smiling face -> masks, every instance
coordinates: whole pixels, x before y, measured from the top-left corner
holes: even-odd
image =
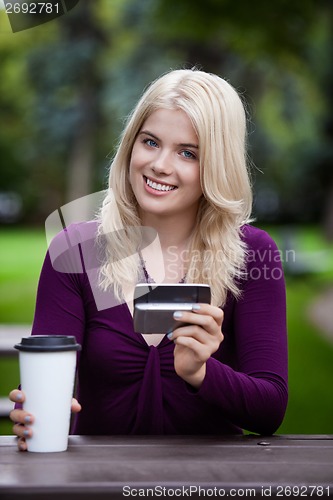
[[[130,162],[129,175],[131,185],[138,204],[141,218],[144,223],[152,216],[184,216],[195,220],[202,193],[200,182],[198,139],[190,120],[183,110],[158,109],[150,115],[143,125],[134,143]]]

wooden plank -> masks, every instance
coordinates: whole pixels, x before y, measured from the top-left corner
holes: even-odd
[[[83,498],[100,498],[111,499],[124,497],[124,484],[130,489],[164,487],[171,492],[177,488],[203,488],[212,493],[214,488],[226,494],[192,494],[192,499],[207,496],[263,496],[263,487],[270,498],[292,496],[283,488],[302,487],[304,494],[293,495],[324,499],[333,494],[333,437],[303,439],[284,436],[263,437],[259,436],[193,436],[70,436],[68,452],[62,453],[17,453],[15,439],[7,437],[0,437],[0,467],[5,479],[0,486],[0,498],[26,498],[29,494],[39,499],[44,494],[48,498]],[[253,490],[255,494],[245,494],[245,489]],[[241,495],[233,494],[237,488],[241,489]]]

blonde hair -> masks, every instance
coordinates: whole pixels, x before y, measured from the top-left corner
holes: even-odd
[[[199,141],[200,178],[203,195],[199,208],[198,218],[200,222],[194,229],[191,251],[202,257],[192,259],[187,270],[187,282],[211,284],[212,292],[212,304],[224,305],[228,290],[235,296],[239,295],[238,279],[243,275],[246,249],[241,236],[241,227],[250,220],[252,205],[252,193],[247,164],[246,145],[246,115],[241,99],[233,87],[223,79],[215,75],[193,69],[171,71],[158,79],[150,85],[129,117],[110,168],[109,183],[109,192],[102,207],[99,231],[106,239],[106,260],[101,269],[101,284],[104,290],[112,286],[117,297],[121,298],[126,287],[135,284],[139,278],[140,266],[137,253],[141,243],[142,234],[139,228],[141,224],[134,195],[129,180],[129,164],[133,146],[138,134],[147,118],[155,111],[162,108],[183,110],[190,119]],[[123,258],[125,247],[128,257]]]

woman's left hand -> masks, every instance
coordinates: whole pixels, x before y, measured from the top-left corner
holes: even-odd
[[[194,304],[192,311],[177,311],[174,315],[174,319],[190,324],[187,326],[183,326],[176,329],[167,337],[175,343],[174,356],[174,364],[176,373],[188,383],[198,389],[201,385],[205,376],[206,370],[206,362],[219,347],[224,338],[221,330],[223,319],[223,311],[218,307],[207,304]]]

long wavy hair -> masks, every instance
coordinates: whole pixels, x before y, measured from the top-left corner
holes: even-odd
[[[141,221],[138,214],[138,207],[129,180],[129,166],[133,145],[144,123],[152,113],[161,108],[182,110],[187,114],[198,137],[199,145],[200,179],[203,196],[200,203],[196,227],[192,236],[191,255],[196,255],[189,263],[186,282],[210,284],[212,291],[212,304],[224,305],[228,291],[238,298],[239,294],[239,280],[244,274],[246,248],[242,238],[241,227],[249,222],[252,208],[252,194],[246,150],[246,114],[241,98],[233,87],[225,80],[215,75],[194,69],[188,70],[172,70],[153,82],[144,93],[128,119],[110,168],[108,193],[104,201],[100,214],[99,235],[103,236],[105,243],[105,259],[100,272],[102,289],[112,288],[118,299],[123,299],[127,292],[140,278],[140,262],[138,254],[142,241]],[[127,257],[123,258],[125,248]]]

